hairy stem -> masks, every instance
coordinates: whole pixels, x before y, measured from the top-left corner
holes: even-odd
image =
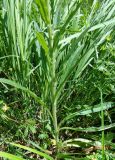
[[[52,68],[51,66],[51,94],[52,98],[51,96],[52,101],[51,99],[52,103],[52,109],[53,123],[55,132],[56,148],[56,152],[58,152],[58,134],[57,119],[57,101],[55,97],[56,93],[57,84],[56,77],[56,62],[55,51],[53,49],[53,42],[54,44],[53,39],[53,32],[51,24],[50,24],[48,28],[49,36],[49,40],[50,52],[51,60],[52,58],[51,64]]]

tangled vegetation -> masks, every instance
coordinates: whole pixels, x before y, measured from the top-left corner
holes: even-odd
[[[115,0],[27,0],[1,0],[0,3],[0,118],[0,159],[23,160],[73,160],[115,160],[115,70]]]

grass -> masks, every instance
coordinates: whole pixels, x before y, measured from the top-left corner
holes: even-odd
[[[39,143],[44,147],[51,149],[51,142],[49,142],[45,136],[53,140],[54,148],[53,159],[59,159],[58,155],[63,156],[66,147],[63,147],[63,142],[70,139],[72,134],[72,139],[71,146],[83,148],[85,144],[82,142],[74,142],[75,139],[81,135],[84,136],[81,132],[96,132],[98,135],[98,131],[102,132],[102,159],[105,159],[105,139],[104,130],[112,129],[115,125],[114,122],[105,125],[105,113],[109,108],[110,112],[114,106],[114,82],[113,75],[115,75],[114,69],[115,69],[114,60],[114,41],[115,15],[114,9],[115,1],[104,0],[101,2],[97,0],[91,1],[82,1],[49,0],[27,0],[29,1],[14,0],[10,1],[6,0],[2,0],[1,17],[1,39],[3,40],[2,49],[4,52],[0,58],[1,61],[3,59],[0,78],[1,86],[1,98],[8,103],[16,103],[18,107],[14,109],[15,105],[11,106],[13,108],[6,114],[10,117],[17,115],[16,120],[18,120],[22,129],[16,129],[23,134],[23,123],[26,124],[24,133],[30,137],[28,138],[24,137],[24,141],[28,144],[28,140],[32,136],[34,142],[37,137],[37,133],[42,136],[42,137]],[[99,123],[99,114],[101,111],[101,124],[95,127],[95,120],[91,114],[96,114]],[[34,119],[34,115],[36,115],[34,127],[27,120]],[[33,150],[17,144],[17,147],[22,148],[31,152]],[[1,152],[1,156],[7,157],[8,153]],[[46,155],[40,152],[37,154],[42,155],[47,159]],[[16,124],[13,125],[14,129],[18,127]],[[7,97],[4,90],[7,90],[8,95]],[[101,97],[98,88],[101,88]],[[93,124],[88,120],[91,117]],[[24,117],[20,118],[23,112]],[[41,129],[39,133],[37,127]],[[108,119],[111,119],[111,113]],[[21,104],[21,111],[19,108]],[[38,123],[39,127],[35,124]],[[88,123],[86,125],[86,119]]]

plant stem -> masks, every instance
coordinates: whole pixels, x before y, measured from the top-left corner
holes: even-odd
[[[102,160],[105,160],[105,147],[104,134],[104,117],[103,104],[103,99],[102,90],[101,93],[101,108],[102,106],[101,115],[101,124],[103,129],[102,134]]]
[[[52,110],[53,122],[55,133],[56,148],[56,152],[58,152],[58,139],[59,141],[58,134],[57,119],[57,99],[55,98],[57,85],[56,76],[56,62],[55,51],[53,49],[53,33],[51,23],[48,28],[49,30],[48,29],[49,33],[49,39],[50,51],[52,62],[51,67],[52,65],[51,70],[51,94],[52,98],[51,96],[52,101],[51,99],[52,103]]]

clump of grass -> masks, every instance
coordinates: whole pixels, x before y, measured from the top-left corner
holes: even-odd
[[[65,131],[84,132],[95,132],[102,131],[102,158],[105,154],[104,149],[104,130],[115,126],[115,123],[104,126],[104,111],[115,106],[111,101],[109,104],[102,101],[102,93],[101,96],[101,105],[95,106],[92,108],[88,106],[83,109],[81,104],[86,105],[82,95],[83,89],[79,92],[79,87],[83,86],[81,80],[84,79],[86,72],[95,82],[93,83],[94,87],[90,91],[89,98],[94,91],[95,93],[95,88],[99,85],[102,90],[103,88],[103,80],[96,81],[91,77],[95,76],[94,70],[95,62],[98,62],[102,52],[101,47],[105,44],[107,44],[107,37],[114,33],[115,21],[114,9],[115,0],[108,1],[103,0],[102,2],[95,0],[91,3],[87,10],[81,7],[87,4],[85,1],[69,1],[61,0],[57,1],[43,0],[28,1],[14,0],[11,1],[3,0],[3,6],[2,10],[3,14],[4,34],[7,48],[4,58],[8,60],[5,62],[11,70],[7,74],[7,76],[14,81],[2,78],[0,78],[0,82],[4,85],[7,84],[22,90],[23,98],[28,99],[28,94],[39,104],[40,112],[40,119],[43,122],[42,127],[43,132],[46,133],[46,126],[49,126],[48,129],[50,135],[52,136],[55,143],[55,159],[57,159],[63,147],[63,144],[70,145],[62,142],[61,136]],[[87,116],[92,113],[101,112],[102,123],[100,127],[82,127],[82,123],[80,126],[70,126],[68,121],[73,121],[73,118],[78,117]],[[84,146],[83,141],[78,145],[74,137],[71,142],[71,146],[80,147]],[[94,98],[94,103],[88,100],[88,103],[92,104],[99,104],[99,99]],[[19,147],[30,151],[34,151],[26,147],[17,145]],[[70,108],[68,115],[64,112],[66,107]],[[33,18],[32,13],[37,13],[38,18]],[[82,99],[77,102],[77,95]],[[42,156],[47,158],[47,156],[39,152]],[[78,103],[82,108],[78,109]],[[76,110],[72,111],[75,105]],[[10,57],[12,61],[8,61]],[[5,153],[1,153],[2,157]],[[63,153],[59,156],[63,157]],[[19,82],[17,84],[13,81]],[[50,156],[49,159],[53,159]],[[7,158],[8,154],[5,155]]]

